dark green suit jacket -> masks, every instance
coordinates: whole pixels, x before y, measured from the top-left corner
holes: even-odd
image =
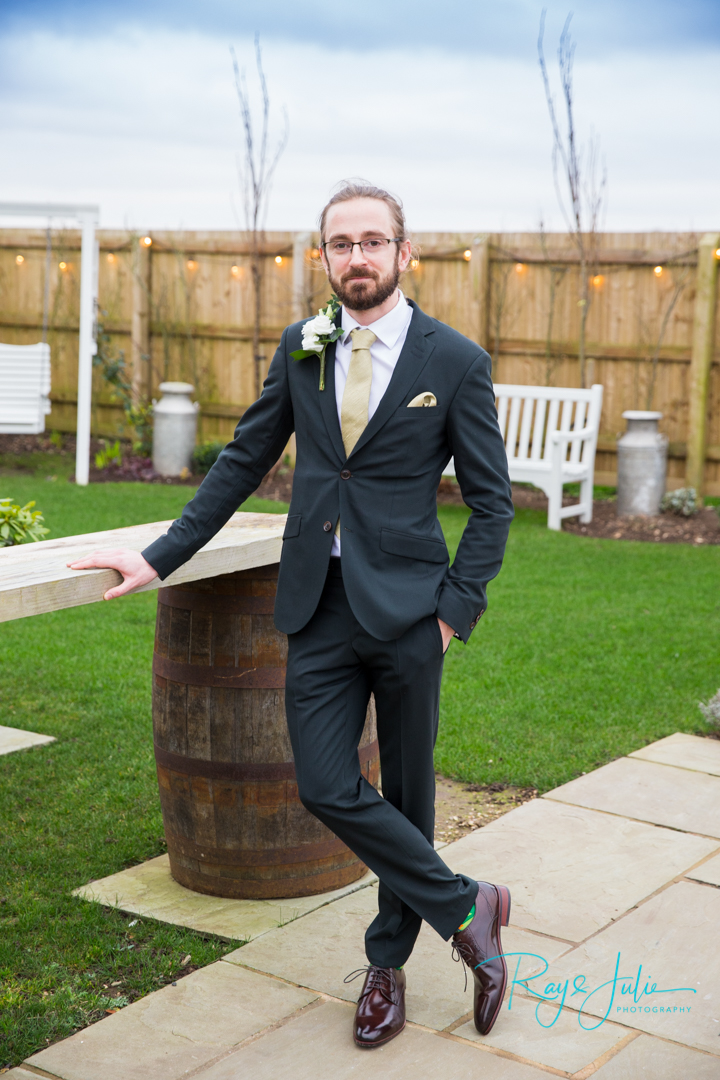
[[[297,457],[290,510],[284,536],[275,610],[275,626],[287,635],[302,629],[313,615],[324,586],[336,523],[340,515],[343,581],[354,616],[370,634],[383,641],[400,637],[410,625],[433,613],[450,625],[465,642],[487,606],[486,583],[499,573],[513,511],[505,450],[498,426],[488,354],[476,344],[414,306],[406,341],[386,392],[348,459],[344,450],[336,406],[333,344],[327,350],[325,390],[319,391],[319,358],[309,357],[294,363],[289,353],[301,347],[301,321],[286,329],[270,367],[261,397],[243,414],[235,433],[180,518],[142,554],[163,579],[185,562],[224,525],[281,455],[293,431],[296,435]],[[441,472],[452,455],[463,498],[472,511],[452,566],[437,516],[436,494]],[[407,408],[414,396],[428,391],[436,395],[437,406]]]

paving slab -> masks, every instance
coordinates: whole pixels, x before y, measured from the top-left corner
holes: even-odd
[[[359,880],[343,888],[314,896],[273,900],[237,900],[217,898],[194,892],[178,884],[170,875],[169,857],[165,854],[105,878],[93,881],[75,890],[73,895],[134,914],[212,934],[233,941],[246,941],[302,916],[341,897],[366,887],[378,879],[369,873]]]
[[[478,1041],[485,1047],[492,1047],[507,1051],[533,1062],[570,1073],[575,1073],[588,1066],[628,1037],[628,1028],[608,1022],[593,1031],[584,1031],[578,1024],[577,1014],[525,998],[514,992],[509,1008],[508,996],[490,1035],[480,1036],[471,1021],[453,1030],[454,1034],[472,1041]]]
[[[593,1073],[593,1080],[639,1080],[716,1080],[720,1075],[720,1059],[670,1042],[645,1035],[641,1035]]]
[[[368,965],[364,947],[364,932],[377,913],[377,888],[371,888],[347,897],[281,929],[272,932],[225,956],[224,960],[276,975],[293,983],[354,1003],[359,995],[364,975],[348,983],[343,981],[347,975]],[[451,1025],[472,1009],[472,980],[464,993],[465,980],[461,965],[453,961],[450,945],[424,924],[406,968],[407,978],[406,1008],[409,1020],[439,1030]],[[531,961],[530,952],[557,957],[568,950],[567,943],[534,935],[511,927],[503,930],[504,950],[525,954],[521,971],[523,975],[543,969],[542,961]]]
[[[511,925],[577,943],[587,938],[659,888],[717,850],[716,840],[689,835],[543,798],[530,801],[479,830],[447,846],[442,857],[454,871],[509,886],[512,898]],[[634,762],[640,767],[668,772],[666,767]],[[695,780],[697,774],[683,773]]]
[[[695,880],[715,885],[720,887],[720,854],[711,859],[692,870],[688,872],[686,876]]]
[[[22,750],[56,741],[54,737],[11,727],[0,725],[0,755]]]
[[[607,1014],[608,1019],[669,1040],[720,1055],[720,966],[718,962],[717,929],[720,924],[720,889],[688,881],[681,881],[667,888],[565,956],[550,964],[549,971],[535,984],[528,982],[531,989],[542,992],[549,983],[562,988],[567,979],[570,990],[577,988],[580,994],[567,993],[566,1006],[576,1010],[582,1001],[581,1024],[590,1027]]]
[[[175,1080],[213,1060],[248,1037],[274,1024],[310,1003],[316,995],[230,964],[219,961],[148,996],[28,1059],[27,1063],[66,1080]]]
[[[690,832],[720,838],[720,777],[626,756],[544,794],[543,799],[564,802]]]
[[[402,1034],[387,1045],[369,1053],[356,1047],[351,1036],[354,1007],[337,1002],[327,1002],[305,1012],[282,1026],[233,1053],[199,1074],[198,1080],[349,1080],[365,1076],[380,1077],[384,1080],[528,1080],[547,1080],[548,1074],[525,1064],[474,1047],[467,1043],[431,1033],[409,1025]]]
[[[21,1067],[16,1067],[2,1074],[4,1076],[4,1080],[38,1080],[38,1073],[29,1071]]]
[[[631,753],[629,757],[655,762],[720,776],[720,740],[700,737],[681,733],[676,733]]]

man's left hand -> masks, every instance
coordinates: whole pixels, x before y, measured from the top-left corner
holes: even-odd
[[[443,653],[446,653],[450,641],[454,636],[455,630],[438,617],[438,621],[443,641]]]

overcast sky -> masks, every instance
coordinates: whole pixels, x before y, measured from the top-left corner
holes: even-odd
[[[101,0],[4,0],[0,12],[0,199],[98,202],[103,227],[162,228],[235,228],[243,225],[235,167],[241,134],[229,50],[232,44],[254,87],[253,33],[260,33],[277,134],[287,109],[290,141],[277,169],[267,222],[269,228],[310,228],[334,183],[347,176],[361,176],[396,191],[404,199],[410,225],[417,230],[523,230],[562,225],[551,178],[551,134],[538,66],[536,42],[542,4],[523,0],[445,0],[365,0],[363,4],[324,0],[189,0],[106,3]],[[621,230],[720,229],[720,2],[716,0],[578,0],[571,26],[576,43],[575,106],[581,142],[597,132],[608,173],[606,228]],[[555,49],[569,6],[548,0],[546,56],[557,86]]]

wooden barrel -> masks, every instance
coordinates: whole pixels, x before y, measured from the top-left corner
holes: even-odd
[[[275,629],[272,616],[278,571],[278,564],[159,589],[153,669],[153,721],[156,764],[171,873],[179,883],[195,891],[228,898],[267,898],[311,895],[339,888],[361,877],[367,869],[346,846],[300,804],[284,706],[287,637]],[[362,774],[376,786],[380,775],[374,706],[372,699],[359,752]]]

